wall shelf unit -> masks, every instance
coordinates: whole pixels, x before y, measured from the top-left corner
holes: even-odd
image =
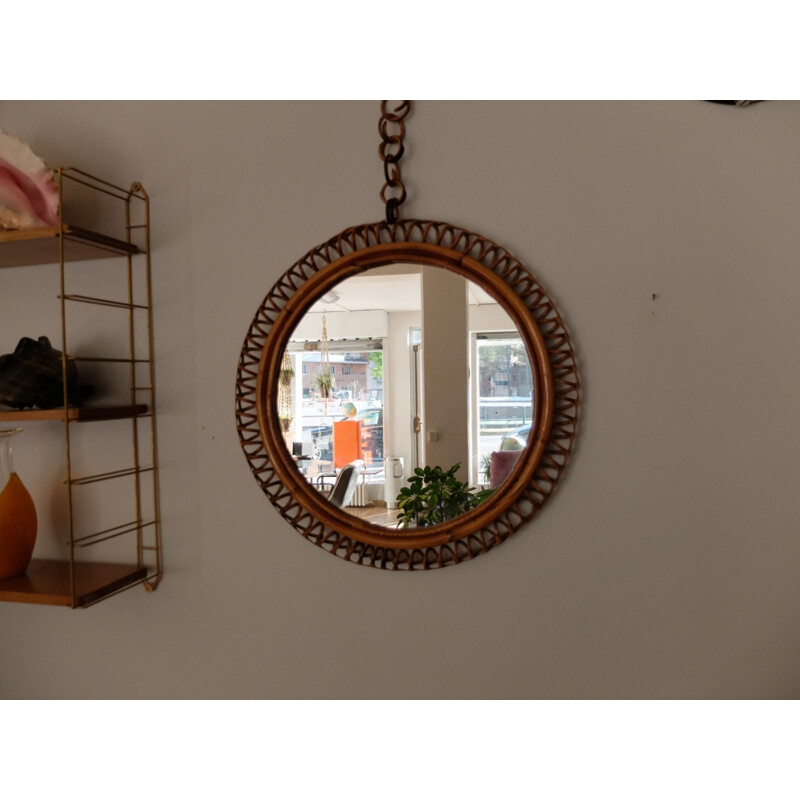
[[[135,405],[86,407],[77,408],[73,407],[67,408],[66,415],[68,420],[82,422],[126,418],[149,415],[149,406],[142,404]],[[35,420],[64,420],[65,412],[63,408],[56,409],[43,409],[8,410],[0,411],[0,422],[19,423]]]
[[[69,563],[43,559],[34,559],[23,576],[0,581],[0,601],[16,602],[74,607],[86,607],[146,579],[147,568],[133,565],[90,562],[75,564],[74,603]]]
[[[58,226],[15,231],[0,231],[0,268],[46,264],[59,262],[62,233]],[[136,254],[142,252],[135,244],[73,226],[63,225],[64,257],[67,262],[84,261],[111,257],[118,255]]]
[[[139,182],[124,189],[73,168],[60,168],[55,172],[60,195],[58,226],[16,231],[0,231],[0,269],[50,265],[59,270],[62,371],[64,404],[62,408],[16,410],[0,405],[0,425],[12,425],[42,421],[62,421],[67,518],[63,524],[66,535],[65,557],[58,560],[34,557],[25,575],[0,581],[0,601],[66,606],[73,608],[86,607],[141,583],[148,592],[157,588],[162,576],[153,348],[152,299],[149,233],[149,197]],[[129,420],[130,462],[125,468],[73,476],[72,423],[90,423],[110,420]],[[67,310],[87,304],[117,309],[128,345],[125,357],[95,357],[69,352]],[[74,407],[67,404],[66,354],[74,361],[104,362],[127,368],[127,401],[114,404]],[[135,518],[102,530],[86,531],[80,526],[81,487],[92,483],[129,479]],[[67,292],[70,271],[81,269],[81,263],[98,259],[113,259],[127,274],[127,297],[121,300]],[[89,200],[89,206],[103,219],[97,230],[68,223],[84,209],[72,200],[78,195]],[[93,556],[111,539],[121,544],[128,556],[123,563],[112,563]],[[101,232],[107,225],[120,232],[118,237]],[[91,557],[78,557],[85,548],[92,551]],[[146,326],[146,345],[140,332]]]

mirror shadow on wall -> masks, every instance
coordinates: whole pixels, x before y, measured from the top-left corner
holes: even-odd
[[[471,281],[442,268],[404,263],[374,268],[343,281],[311,307],[294,330],[283,356],[278,383],[278,414],[287,447],[304,478],[332,504],[375,525],[392,528],[427,527],[456,517],[487,499],[513,471],[530,434],[535,398],[530,356],[511,317],[494,298]]]

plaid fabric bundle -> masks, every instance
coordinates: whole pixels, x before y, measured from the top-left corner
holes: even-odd
[[[52,347],[48,338],[43,336],[36,340],[25,337],[20,340],[14,353],[0,356],[0,404],[20,409],[36,406],[41,409],[63,407],[62,353]],[[67,375],[69,404],[80,406],[92,390],[92,386],[78,386],[78,370],[75,362],[67,358]]]

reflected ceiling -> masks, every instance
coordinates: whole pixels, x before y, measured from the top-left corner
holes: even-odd
[[[382,310],[390,313],[416,311],[421,311],[420,267],[415,265],[401,265],[375,268],[339,284],[319,302],[313,305],[309,312]],[[479,305],[498,304],[489,294],[471,281],[467,281],[468,304],[474,306]]]

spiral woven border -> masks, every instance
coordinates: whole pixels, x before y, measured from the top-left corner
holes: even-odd
[[[575,442],[579,415],[580,383],[572,343],[558,310],[532,274],[501,246],[477,234],[441,221],[401,220],[394,223],[381,222],[352,227],[308,252],[282,275],[259,306],[244,341],[238,365],[235,400],[237,429],[243,451],[258,485],[287,522],[307,540],[350,562],[391,570],[412,570],[437,568],[471,559],[496,547],[533,518],[551,496],[566,467]],[[551,430],[542,456],[529,484],[511,506],[481,530],[449,543],[424,548],[382,547],[364,543],[327,527],[303,508],[279,479],[264,444],[259,427],[256,389],[260,359],[270,332],[282,308],[303,283],[320,270],[339,259],[360,250],[382,244],[413,242],[440,246],[470,257],[504,280],[524,302],[539,328],[549,353],[554,388],[554,412]]]

